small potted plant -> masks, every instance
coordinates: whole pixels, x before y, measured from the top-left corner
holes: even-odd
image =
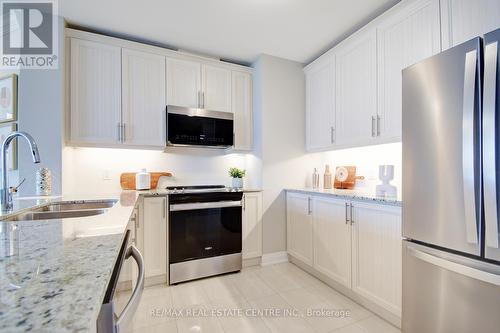
[[[235,188],[242,188],[243,186],[243,178],[245,175],[246,171],[234,167],[229,169],[229,174],[232,178],[232,187]]]

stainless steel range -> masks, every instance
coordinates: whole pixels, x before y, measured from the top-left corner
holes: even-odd
[[[241,190],[235,190],[219,185],[213,186],[180,186],[167,188],[169,195],[169,279],[171,284],[229,272],[239,271],[242,267],[242,198],[243,194]]]

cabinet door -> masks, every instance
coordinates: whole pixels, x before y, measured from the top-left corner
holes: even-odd
[[[336,144],[343,146],[359,146],[373,143],[376,133],[374,129],[376,114],[376,30],[371,31],[365,31],[352,36],[337,47],[335,52],[336,56],[336,114],[335,118],[336,124]]]
[[[234,114],[234,149],[241,150],[251,150],[253,141],[253,122],[252,99],[252,79],[251,74],[242,72],[232,71],[232,111]]]
[[[122,120],[124,128],[123,133],[123,143],[130,145],[149,146],[163,147],[165,144],[165,108],[166,104],[165,97],[166,92],[165,85],[166,80],[165,61],[165,57],[158,55],[132,50],[122,49]]]
[[[201,80],[201,67],[199,63],[184,60],[174,59],[167,59],[167,104],[186,107],[200,108]]]
[[[203,65],[202,70],[202,107],[209,110],[227,112],[231,112],[231,71],[225,68],[207,65]]]
[[[307,264],[312,266],[313,251],[312,238],[312,227],[311,204],[311,199],[308,195],[295,193],[287,193],[287,249],[288,253]]]
[[[242,242],[243,252],[243,259],[262,257],[262,195],[259,191],[255,193],[245,193],[243,196],[243,209],[242,230],[243,238]]]
[[[313,267],[324,274],[349,288],[351,287],[351,227],[347,220],[347,215],[348,211],[345,200],[335,199],[326,197],[314,196],[312,200],[314,262]]]
[[[383,205],[360,203],[353,203],[353,269],[352,290],[376,303],[397,316],[401,316],[401,301],[402,293],[401,289],[402,259],[401,224],[401,208]]]
[[[141,222],[141,226],[143,231],[143,253],[145,268],[145,273],[146,277],[167,275],[167,197],[145,197],[143,201],[143,218]]]
[[[120,144],[119,128],[121,123],[121,49],[118,47],[72,38],[71,43],[70,88],[70,137],[71,143],[93,144]]]
[[[440,52],[441,48],[439,0],[420,0],[387,15],[377,28],[378,56],[378,108],[377,131],[384,142],[393,141],[401,141],[402,111],[402,69]]]
[[[486,33],[500,28],[500,1],[496,0],[441,0],[441,13],[442,31],[443,45],[445,49],[455,46],[475,37],[482,35]]]
[[[306,82],[306,148],[308,151],[318,149],[326,148],[334,144],[335,140],[335,56],[330,53],[317,60],[307,68],[305,72]]]

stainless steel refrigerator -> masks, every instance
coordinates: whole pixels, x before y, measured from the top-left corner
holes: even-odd
[[[403,291],[402,330],[407,333],[460,332],[500,333],[500,237],[499,233],[500,157],[500,73],[499,51],[500,29],[459,45],[403,70]]]

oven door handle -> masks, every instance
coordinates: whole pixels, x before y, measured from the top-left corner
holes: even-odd
[[[238,207],[242,207],[242,200],[238,201],[225,201],[213,202],[193,203],[175,204],[171,204],[169,210],[172,211],[180,211],[193,210],[206,209],[219,208]]]

